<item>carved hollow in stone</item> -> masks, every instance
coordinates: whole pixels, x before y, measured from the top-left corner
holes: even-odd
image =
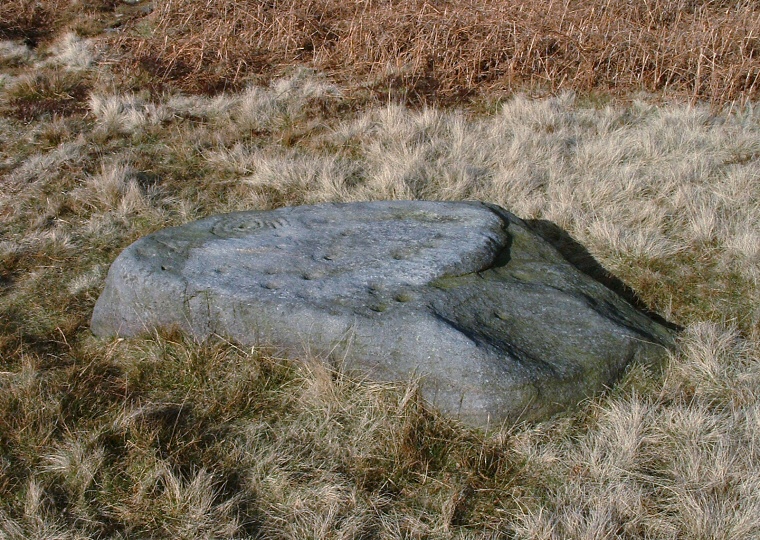
[[[578,270],[522,221],[497,206],[469,202],[389,201],[292,207],[266,212],[243,212],[217,216],[154,233],[130,245],[111,266],[105,288],[94,309],[91,329],[100,336],[131,336],[160,327],[178,326],[201,339],[217,332],[245,344],[272,343],[291,355],[316,354],[339,368],[384,381],[420,377],[423,394],[440,409],[474,425],[544,417],[570,406],[612,383],[632,360],[655,361],[673,344],[670,333],[609,290]]]

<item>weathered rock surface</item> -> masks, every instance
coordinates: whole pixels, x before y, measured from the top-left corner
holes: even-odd
[[[671,333],[569,263],[554,248],[519,219],[497,206],[466,202],[393,201],[292,207],[266,212],[244,212],[216,216],[151,234],[128,247],[111,266],[105,288],[93,312],[92,331],[101,336],[131,336],[160,327],[177,326],[201,339],[217,332],[245,344],[274,344],[291,355],[316,354],[340,368],[379,380],[401,380],[420,375],[423,394],[437,407],[474,425],[519,419],[539,419],[574,404],[613,382],[631,361],[656,361],[672,343]]]

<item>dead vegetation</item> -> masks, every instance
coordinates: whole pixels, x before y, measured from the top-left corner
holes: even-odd
[[[697,539],[756,540],[760,532],[760,110],[753,101],[716,108],[641,100],[605,105],[570,92],[539,100],[517,95],[484,109],[409,108],[393,103],[361,110],[345,103],[353,88],[312,71],[269,62],[256,69],[289,71],[265,85],[248,84],[253,64],[227,61],[207,42],[200,66],[188,61],[185,76],[170,71],[141,72],[121,87],[101,42],[64,35],[34,47],[18,39],[0,43],[0,538],[334,538]],[[422,198],[445,200],[479,199],[503,205],[536,226],[552,222],[581,243],[606,268],[632,288],[644,304],[684,328],[677,351],[660,372],[634,365],[617,387],[548,422],[475,432],[433,412],[419,398],[414,381],[379,386],[328,371],[310,358],[298,363],[277,358],[265,347],[245,350],[221,338],[198,344],[172,332],[126,340],[99,340],[88,333],[89,318],[110,264],[124,247],[149,232],[220,212],[332,201]],[[398,75],[398,96],[427,97],[407,63],[418,23],[437,9],[452,18],[446,3],[420,4],[420,15],[409,22],[409,45],[389,71],[374,61],[363,64],[366,89]],[[202,96],[150,90],[175,84],[206,91],[240,65],[241,91]],[[744,9],[750,23],[753,5],[684,4],[680,21]],[[91,21],[123,8],[84,2],[63,4]],[[131,40],[167,15],[161,13],[134,21]],[[390,9],[391,4],[374,2],[340,7],[352,12]],[[646,21],[648,2],[620,16]],[[667,89],[691,101],[694,88],[673,83]],[[497,78],[467,87],[475,93],[499,88]],[[337,39],[302,54],[306,64]],[[411,4],[394,2],[399,21]],[[157,47],[164,59],[183,50]],[[348,75],[350,65],[335,65],[332,73]],[[188,55],[203,41],[184,41]],[[178,44],[189,35],[177,21]],[[689,48],[675,55],[688,66]],[[186,16],[201,8],[186,3]]]
[[[254,78],[281,76],[289,65],[306,65],[332,76],[345,87],[384,101],[449,104],[472,98],[504,96],[520,90],[544,94],[570,89],[586,94],[625,95],[642,91],[719,104],[756,98],[760,93],[760,6],[752,0],[655,0],[648,2],[613,0],[506,2],[495,0],[356,0],[348,3],[337,0],[242,0],[169,0],[162,2],[123,3],[110,0],[82,0],[78,2],[14,0],[0,4],[0,37],[24,40],[32,46],[51,39],[65,28],[87,36],[109,31],[109,41],[122,50],[110,59],[133,84],[205,93],[242,88]]]
[[[20,39],[31,45],[35,45],[42,39],[51,37],[59,27],[60,15],[65,9],[66,2],[62,0],[47,0],[40,2],[29,0],[8,0],[0,4],[0,38],[7,39]]]
[[[154,12],[119,39],[128,65],[141,67],[157,78],[172,81],[187,90],[200,91],[229,88],[251,74],[269,76],[292,64],[308,65],[338,78],[344,84],[368,88],[384,98],[417,102],[450,102],[473,96],[535,89],[546,92],[571,89],[585,93],[657,92],[716,103],[755,98],[760,91],[760,7],[751,0],[730,1],[656,0],[649,2],[614,0],[507,2],[496,0],[358,0],[351,2],[332,0],[295,1],[170,0],[157,4]]]

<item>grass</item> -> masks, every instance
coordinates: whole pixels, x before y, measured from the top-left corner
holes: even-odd
[[[449,105],[528,90],[541,95],[571,89],[596,97],[643,91],[720,104],[757,99],[760,88],[760,10],[753,0],[655,0],[639,3],[622,0],[598,0],[507,3],[495,0],[435,0],[365,0],[346,3],[335,0],[294,1],[173,0],[157,3],[80,0],[76,2],[8,0],[0,8],[0,38],[25,40],[31,46],[50,41],[63,30],[72,29],[82,36],[110,35],[109,63],[132,84],[205,93],[244,88],[252,78],[279,78],[288,65],[305,65],[331,76],[359,100],[375,99]]]
[[[656,98],[596,99],[584,86],[537,100],[518,94],[447,108],[356,101],[350,81],[294,65],[269,81],[243,79],[242,88],[208,95],[188,93],[143,73],[124,79],[105,39],[85,39],[61,30],[115,16],[117,7],[88,5],[75,16],[64,10],[58,23],[34,23],[41,41],[33,48],[16,29],[0,51],[0,538],[626,538],[753,539],[760,535],[760,215],[760,114],[754,101],[692,104],[688,84],[679,103]],[[200,344],[172,331],[128,340],[97,340],[88,331],[89,317],[111,261],[131,242],[152,231],[219,212],[318,202],[417,198],[447,200],[478,199],[500,204],[539,228],[552,221],[582,243],[597,260],[634,290],[643,304],[684,328],[677,349],[660,372],[634,365],[616,387],[549,421],[476,431],[439,415],[419,398],[414,380],[382,385],[326,370],[315,358],[281,359],[265,348],[243,349],[221,337]],[[721,6],[706,2],[681,16],[705,16]],[[618,68],[620,82],[635,73]],[[745,4],[721,9],[755,9]]]
[[[131,70],[141,66],[153,75],[195,91],[233,86],[248,74],[277,74],[276,66],[303,64],[333,75],[353,87],[362,87],[395,100],[404,98],[412,102],[457,102],[469,97],[529,87],[554,92],[569,88],[585,92],[661,91],[694,99],[706,99],[719,103],[757,97],[760,86],[760,42],[757,35],[760,12],[752,1],[711,1],[661,0],[639,3],[622,0],[600,0],[504,3],[496,0],[438,1],[415,0],[342,2],[329,0],[258,2],[173,0],[162,3],[132,31],[118,38]]]

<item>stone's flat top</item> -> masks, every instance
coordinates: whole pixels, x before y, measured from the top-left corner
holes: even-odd
[[[422,394],[442,410],[472,424],[483,425],[518,419],[539,419],[573,405],[613,383],[631,361],[656,361],[673,342],[669,332],[566,261],[553,246],[519,219],[497,206],[471,202],[384,201],[295,207],[220,215],[150,234],[128,247],[111,266],[104,291],[95,306],[91,328],[98,336],[133,335],[163,327],[179,327],[200,339],[219,333],[244,344],[268,343],[291,355],[314,354],[337,367],[380,381],[422,377]]]
[[[441,277],[473,273],[491,266],[495,255],[505,248],[508,237],[502,220],[495,214],[478,207],[438,203],[419,203],[410,208],[406,202],[357,204],[351,207],[336,205],[285,208],[261,214],[247,212],[227,215],[217,220],[210,228],[210,240],[190,249],[182,274],[197,287],[213,287],[220,291],[234,292],[248,290],[257,295],[275,295],[283,299],[322,303],[338,297],[349,297],[357,301],[367,298],[374,287],[392,290],[422,286]]]

